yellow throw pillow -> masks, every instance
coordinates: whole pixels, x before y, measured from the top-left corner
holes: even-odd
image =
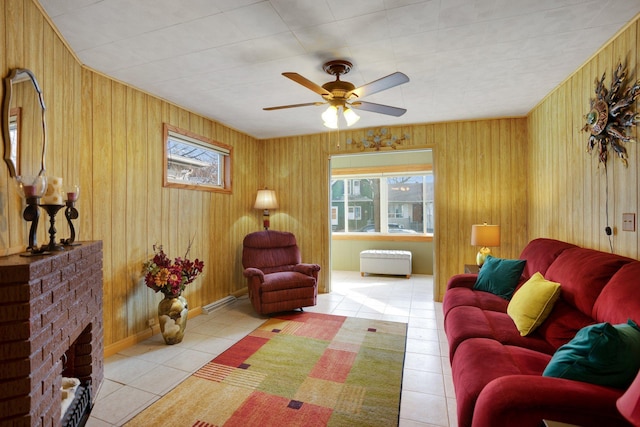
[[[528,335],[544,322],[551,312],[555,303],[560,295],[560,284],[546,280],[540,272],[536,272],[533,276],[516,291],[509,303],[507,308],[507,312],[514,322],[521,335],[524,336]]]

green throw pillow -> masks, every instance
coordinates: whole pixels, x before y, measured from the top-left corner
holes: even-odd
[[[497,258],[489,255],[480,269],[476,282],[473,287],[473,289],[490,292],[507,300],[510,300],[519,281],[526,262],[525,260],[514,260]]]
[[[632,383],[640,368],[640,328],[630,319],[626,324],[612,325],[608,323],[600,323],[582,328],[571,341],[558,349],[543,372],[543,376],[565,378],[600,385],[626,389]]]

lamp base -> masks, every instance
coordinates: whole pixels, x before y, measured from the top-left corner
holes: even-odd
[[[478,252],[476,256],[476,263],[480,268],[484,263],[485,261],[487,256],[491,253],[490,249],[486,247],[482,247]]]

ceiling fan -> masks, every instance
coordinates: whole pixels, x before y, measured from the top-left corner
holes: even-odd
[[[379,92],[408,82],[409,78],[401,72],[396,72],[356,88],[352,83],[340,80],[340,76],[347,74],[352,68],[352,63],[345,60],[333,60],[323,64],[323,70],[329,74],[336,77],[335,81],[328,82],[320,86],[297,73],[291,72],[281,73],[286,77],[322,96],[323,101],[262,108],[268,111],[282,109],[329,104],[328,108],[322,115],[325,127],[338,128],[338,110],[342,110],[348,126],[353,124],[360,118],[352,109],[357,109],[399,117],[405,113],[406,109],[368,102],[359,100],[359,98]]]

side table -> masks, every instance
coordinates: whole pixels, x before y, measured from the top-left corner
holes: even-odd
[[[478,274],[479,272],[480,267],[478,265],[474,264],[465,264],[464,267],[464,273],[469,273]]]
[[[543,423],[544,427],[580,427],[572,424],[563,423],[549,420],[548,420],[543,420]]]

